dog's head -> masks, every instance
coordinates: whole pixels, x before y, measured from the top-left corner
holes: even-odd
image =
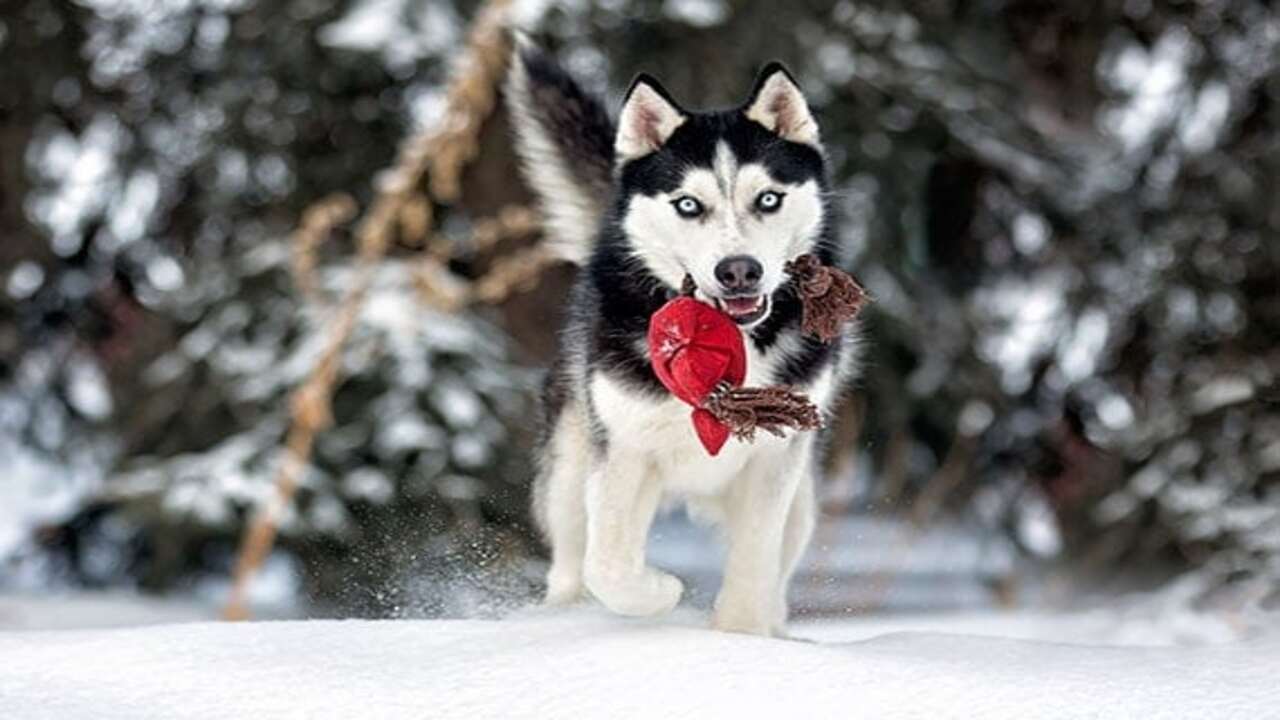
[[[636,259],[670,288],[679,288],[686,273],[693,277],[701,293],[746,328],[763,321],[771,311],[771,298],[785,280],[784,263],[815,248],[820,241],[825,220],[825,168],[817,124],[799,87],[781,64],[773,63],[762,71],[748,100],[737,109],[712,114],[685,111],[652,78],[642,75],[632,84],[621,111],[615,145],[622,201],[618,218]]]

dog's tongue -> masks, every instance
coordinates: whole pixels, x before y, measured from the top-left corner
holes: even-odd
[[[741,315],[748,314],[756,310],[759,306],[760,300],[758,296],[753,297],[737,298],[731,298],[723,300],[724,305],[727,312],[732,315]]]

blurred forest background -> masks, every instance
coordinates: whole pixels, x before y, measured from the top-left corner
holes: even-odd
[[[1016,600],[1035,577],[1145,586],[1193,571],[1209,592],[1252,587],[1274,605],[1280,560],[1280,9],[1263,0],[985,0],[730,2],[723,0],[517,1],[510,16],[591,87],[615,100],[637,70],[653,73],[688,107],[737,104],[763,61],[780,58],[795,72],[820,115],[852,270],[877,299],[866,315],[868,365],[833,433],[813,572],[860,573],[858,557],[874,553],[892,575],[895,555],[941,527],[1001,556],[989,587],[992,601]],[[446,83],[481,4],[464,0],[6,0],[0,8],[0,591],[116,587],[153,591],[224,590],[246,520],[270,495],[290,419],[289,395],[315,367],[342,297],[356,281],[357,229],[339,222],[331,239],[295,232],[307,208],[324,198],[336,216],[375,204],[401,149],[446,117]],[[480,112],[473,157],[455,179],[430,169],[402,193],[388,246],[339,362],[331,427],[321,430],[267,570],[311,613],[375,616],[461,614],[535,595],[540,548],[526,515],[538,367],[546,362],[570,269],[539,266],[508,287],[459,304],[440,288],[472,288],[538,240],[516,172],[504,112]],[[942,536],[933,565],[952,568],[958,546]]]

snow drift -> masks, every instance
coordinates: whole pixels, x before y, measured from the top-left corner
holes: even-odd
[[[1045,718],[1229,718],[1265,716],[1279,708],[1280,642],[1275,638],[1205,647],[1127,647],[1071,645],[935,633],[896,633],[843,644],[773,640],[715,633],[704,629],[576,612],[500,621],[317,621],[231,624],[202,623],[129,629],[0,633],[0,716],[18,718],[447,718],[740,717]]]

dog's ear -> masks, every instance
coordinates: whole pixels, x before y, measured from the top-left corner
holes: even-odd
[[[615,142],[615,152],[619,162],[635,159],[659,150],[687,118],[686,113],[675,103],[656,80],[645,74],[640,74],[633,82],[627,94],[620,114]]]
[[[772,62],[763,68],[758,77],[750,98],[746,103],[744,113],[746,117],[787,140],[817,146],[819,141],[818,126],[799,87],[785,67],[780,62]]]

